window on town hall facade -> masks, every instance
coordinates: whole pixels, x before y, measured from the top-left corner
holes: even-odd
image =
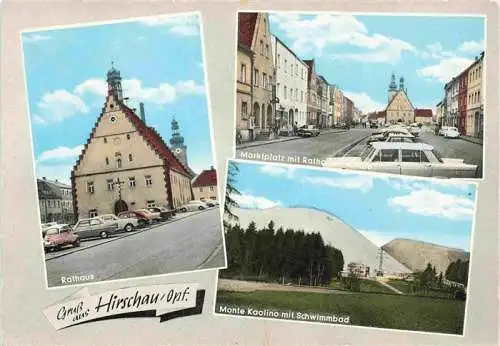
[[[90,193],[94,193],[94,183],[92,180],[91,182],[87,182],[87,192]]]
[[[245,119],[247,118],[247,114],[248,110],[247,102],[242,102],[241,107],[241,116],[244,120]]]
[[[254,69],[254,86],[259,86],[259,71],[258,69]]]
[[[284,67],[286,73],[287,71],[287,59],[285,59],[284,63]]]
[[[283,96],[285,100],[287,97],[287,88],[285,85],[284,87]]]
[[[213,192],[214,191],[214,187],[212,186],[210,186],[210,191]]]
[[[90,209],[89,212],[89,218],[93,218],[98,216],[98,214],[97,209]]]
[[[203,188],[201,186],[199,189],[200,194],[202,191],[203,193]]]
[[[260,40],[260,52],[263,56],[264,54],[264,44],[263,40]]]
[[[135,188],[136,186],[136,182],[135,177],[129,177],[129,187],[131,188]]]
[[[107,139],[105,136],[103,139],[104,144],[105,143],[107,143]]]
[[[240,81],[244,83],[246,82],[246,66],[245,64],[241,64],[240,69]]]
[[[109,160],[107,156],[105,159],[106,166],[107,165],[109,165]]]
[[[107,190],[109,191],[113,191],[114,189],[114,183],[112,179],[108,179],[107,182]]]
[[[119,158],[116,160],[117,168],[121,168],[122,166],[122,162],[121,158]]]
[[[264,73],[262,75],[262,87],[265,89],[267,89],[267,75],[268,74]]]
[[[265,52],[266,58],[269,58],[269,46],[267,43],[265,46]]]
[[[152,184],[152,179],[151,175],[147,175],[146,174],[145,179],[146,186],[151,186]]]
[[[129,154],[128,157],[130,162],[133,161],[133,157],[132,154]]]
[[[146,204],[147,206],[147,208],[152,208],[156,207],[156,204],[154,200],[148,200]]]

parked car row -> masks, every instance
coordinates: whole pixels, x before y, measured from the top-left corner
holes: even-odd
[[[443,158],[436,152],[432,146],[421,142],[417,137],[420,132],[420,128],[416,123],[408,127],[397,125],[391,125],[374,132],[367,141],[367,146],[359,157],[335,157],[327,158],[324,167],[372,171],[406,175],[447,178],[477,178],[478,169],[477,165],[465,163],[463,159]],[[450,137],[458,136],[458,130],[454,128],[446,128],[443,135]]]

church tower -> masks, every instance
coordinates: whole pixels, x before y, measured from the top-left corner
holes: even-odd
[[[107,74],[108,94],[112,94],[116,96],[119,101],[123,101],[122,85],[121,83],[122,79],[119,71],[115,69],[112,61],[112,65],[111,69],[107,72]]]
[[[177,122],[174,117],[171,123],[172,135],[170,142],[171,146],[176,157],[182,162],[184,166],[188,167],[187,154],[187,147],[184,143],[184,138],[180,135],[179,126],[178,122]]]
[[[397,87],[395,79],[396,78],[394,73],[392,73],[391,77],[391,81],[388,90],[388,103],[390,103],[392,99],[396,94],[398,90],[397,91]]]
[[[404,78],[405,77],[401,76],[399,82],[399,90],[404,91],[406,94],[406,90],[404,86]]]

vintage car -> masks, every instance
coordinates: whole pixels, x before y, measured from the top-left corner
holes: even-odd
[[[320,133],[320,131],[316,125],[302,125],[297,131],[297,135],[300,136],[318,136]]]
[[[163,220],[167,220],[175,216],[175,211],[164,207],[148,207],[147,210],[156,215],[156,213],[159,213],[160,218]]]
[[[107,222],[111,223],[115,223],[118,225],[118,229],[126,232],[130,232],[134,230],[139,224],[138,219],[136,218],[132,218],[118,217],[113,214],[106,214],[104,215],[100,215],[100,218]]]
[[[72,245],[74,247],[80,246],[80,238],[75,234],[70,226],[66,224],[58,224],[53,226],[46,229],[44,239],[44,248],[45,252],[61,248],[68,245]]]
[[[371,171],[405,175],[445,178],[473,178],[477,177],[478,165],[466,164],[463,159],[443,158],[436,152],[432,146],[422,143],[404,143],[374,142],[362,153],[360,157],[341,157],[327,158],[324,163],[324,167]]]
[[[118,214],[118,218],[123,219],[136,219],[138,224],[138,227],[144,227],[151,223],[152,223],[153,220],[149,218],[149,214],[142,213],[137,211],[123,211],[125,212],[121,212]]]
[[[379,141],[386,141],[389,135],[392,134],[405,134],[410,135],[409,131],[404,128],[400,127],[388,127],[390,128],[386,128],[381,131],[374,134],[373,134],[368,138],[367,143],[368,144]]]
[[[412,125],[408,127],[408,130],[413,136],[417,137],[419,136],[421,132],[421,128],[417,125]]]
[[[194,201],[190,201],[177,209],[181,212],[195,211],[200,210],[204,210],[208,208],[208,207],[205,203],[201,201],[197,201],[193,200]]]
[[[390,133],[387,137],[385,141],[386,142],[396,142],[413,143],[417,143],[418,141],[418,139],[414,136],[410,134],[402,134]]]
[[[442,126],[439,130],[438,135],[440,136],[444,136],[444,135],[448,128],[448,126]]]
[[[80,239],[100,237],[101,238],[108,238],[108,236],[115,233],[119,230],[117,223],[110,223],[105,221],[99,217],[90,218],[82,219],[78,220],[74,227],[74,233],[78,235]]]
[[[455,127],[447,127],[443,134],[445,138],[456,138],[460,137],[460,134],[457,128]]]
[[[147,209],[139,209],[135,210],[135,212],[140,214],[145,218],[149,220],[149,223],[157,222],[162,221],[162,216],[161,218],[160,212],[153,212]]]

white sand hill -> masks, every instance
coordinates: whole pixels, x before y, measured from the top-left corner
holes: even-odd
[[[318,232],[320,233],[325,243],[341,250],[344,257],[344,269],[346,269],[347,264],[351,262],[362,263],[370,267],[371,272],[379,269],[378,247],[370,241],[359,232],[341,220],[332,215],[320,210],[302,207],[286,208],[280,207],[262,210],[254,209],[233,208],[233,213],[239,217],[238,223],[242,227],[246,228],[250,222],[254,221],[258,229],[264,227],[272,220],[275,224],[275,230],[282,226],[285,231],[288,227],[297,230],[302,230],[307,233]],[[388,254],[384,254],[383,269],[385,274],[410,273],[411,271]]]

